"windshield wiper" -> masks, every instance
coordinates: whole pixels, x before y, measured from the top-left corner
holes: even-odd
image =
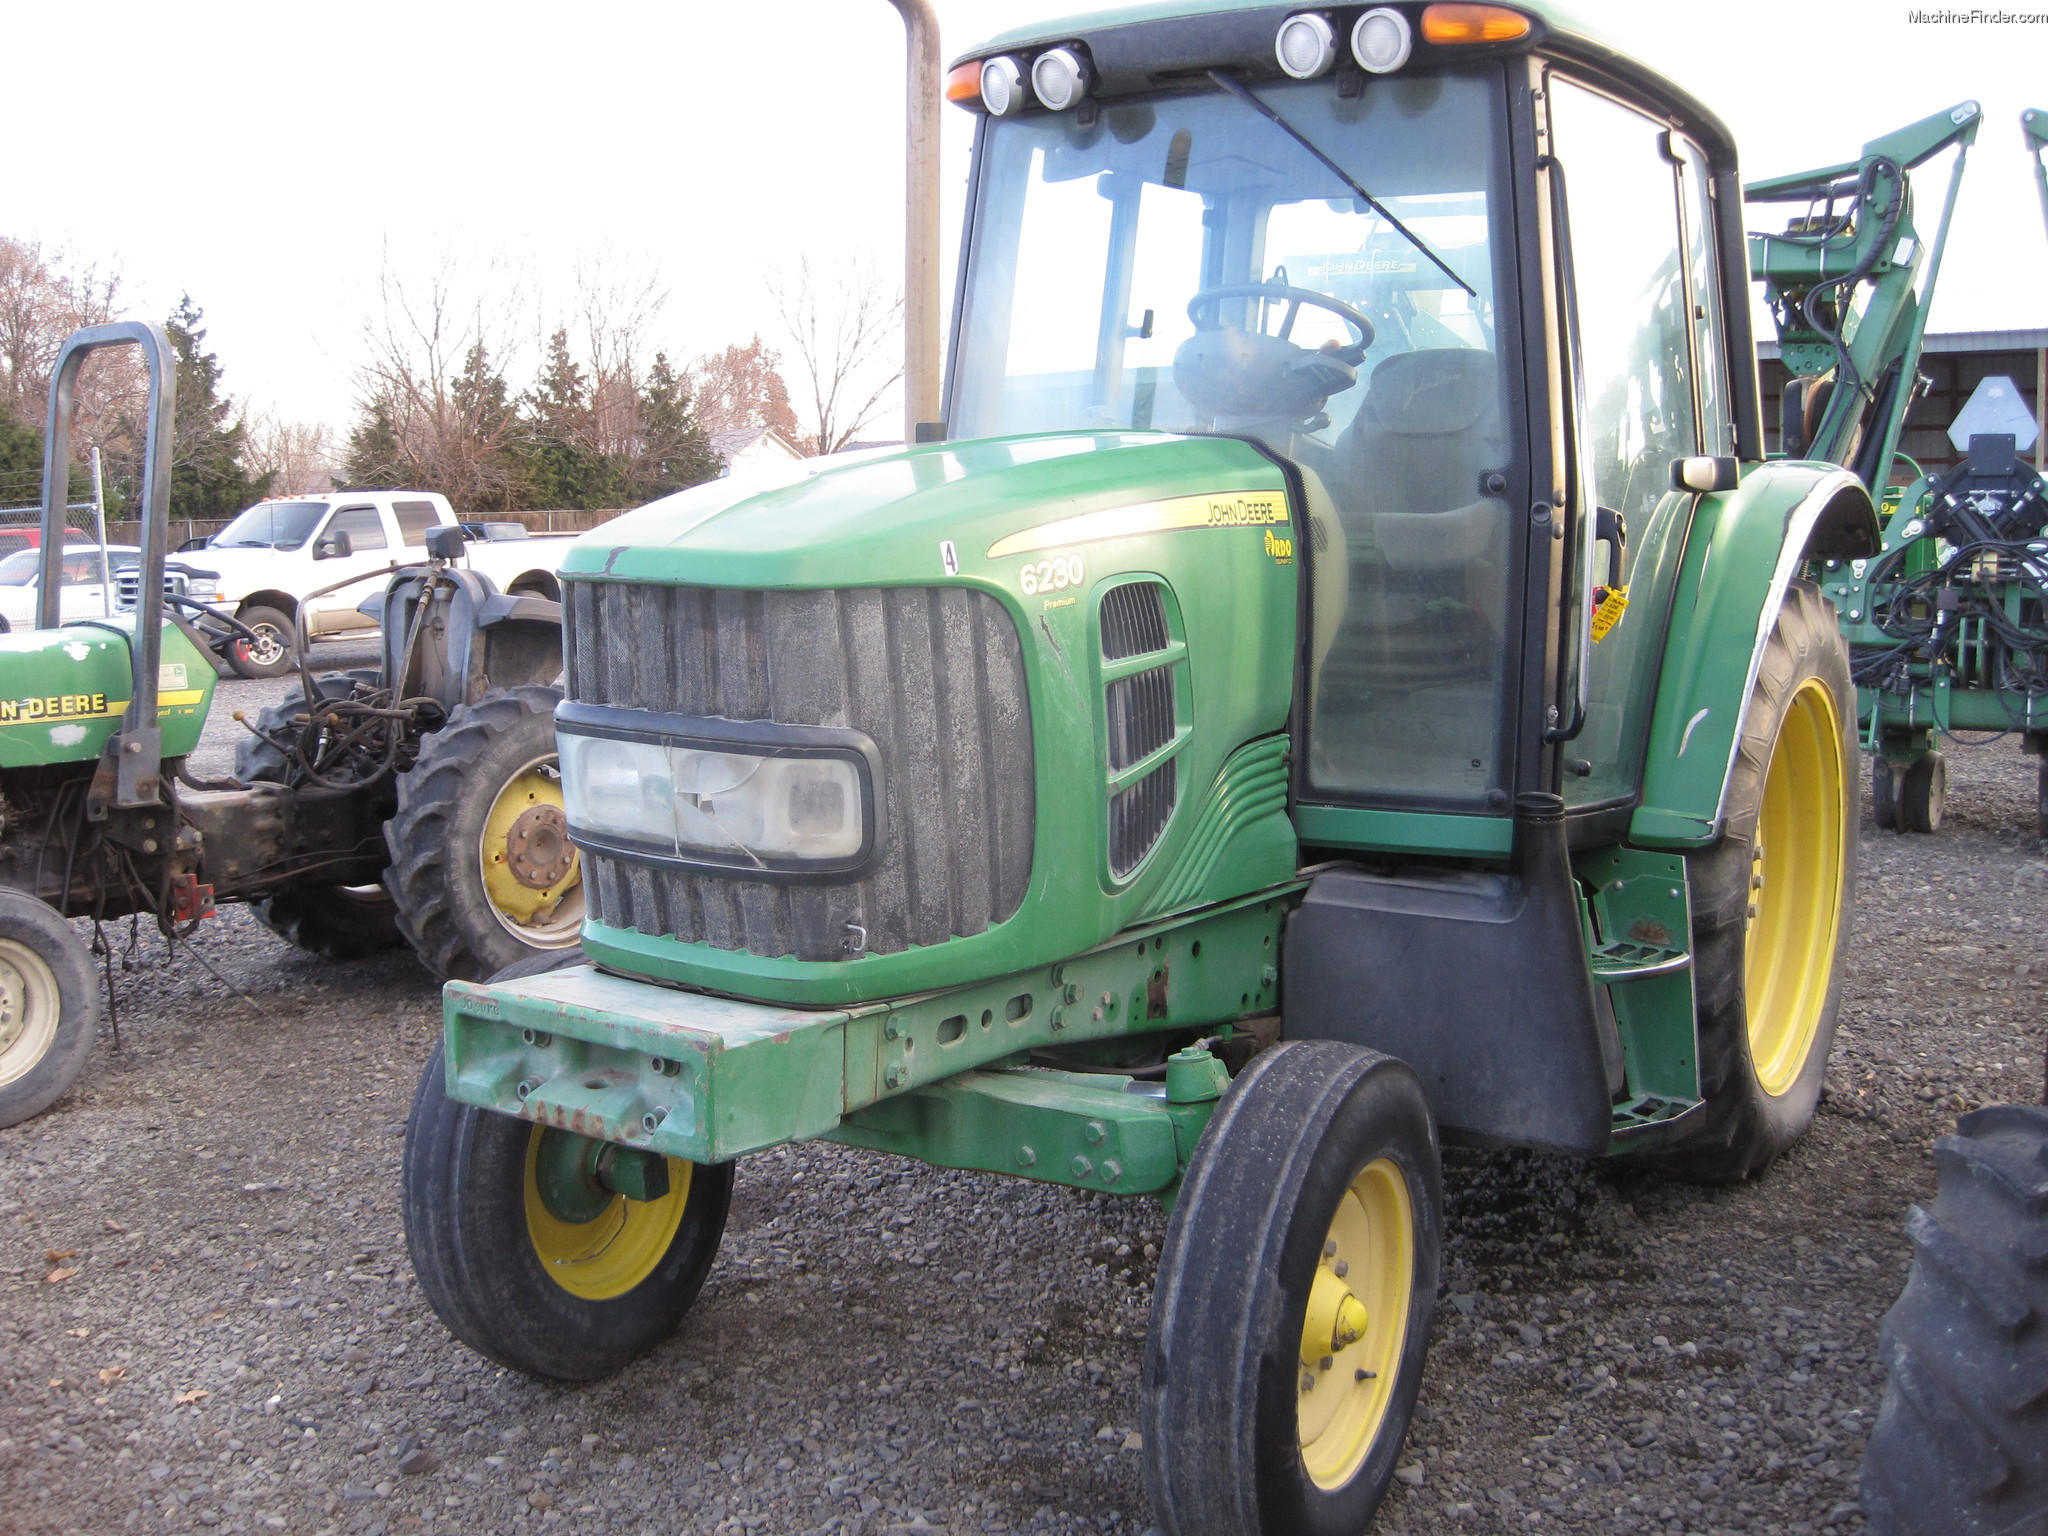
[[[1404,225],[1388,208],[1363,187],[1326,153],[1239,80],[1218,70],[1209,70],[1207,75],[1215,84],[1244,102],[1284,132],[1338,178],[1359,198],[1376,211],[1403,237],[1468,295],[1476,299],[1477,292],[1424,242]]]

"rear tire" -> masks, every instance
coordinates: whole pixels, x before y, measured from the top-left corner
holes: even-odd
[[[1944,818],[1946,787],[1946,760],[1939,752],[1929,752],[1913,762],[1901,776],[1898,812],[1898,830],[1929,834],[1939,832]]]
[[[239,676],[251,680],[280,676],[294,669],[299,633],[292,618],[279,610],[263,606],[251,606],[236,616],[265,643],[255,646],[245,637],[238,636],[228,646],[227,654],[230,665]]]
[[[580,1224],[536,1214],[535,1156],[542,1138],[570,1135],[447,1098],[443,1050],[438,1044],[421,1078],[409,1121],[403,1161],[403,1216],[409,1252],[423,1293],[450,1332],[473,1349],[508,1368],[559,1381],[588,1381],[616,1372],[672,1333],[699,1294],[716,1254],[730,1202],[734,1165],[695,1165],[669,1158],[670,1194],[663,1200],[639,1203],[614,1194],[602,1214]],[[580,949],[530,958],[493,979],[506,980],[584,963]],[[613,1236],[596,1245],[576,1243],[575,1232],[617,1222]]]
[[[236,743],[235,776],[244,783],[265,782],[287,784],[294,782],[296,765],[290,753],[277,743],[296,744],[304,727],[294,724],[294,717],[306,711],[303,692],[261,709],[255,720],[256,734],[246,734]],[[373,667],[327,674],[316,679],[315,689],[321,700],[346,699],[358,682],[374,688],[381,685],[381,672]]]
[[[352,960],[387,951],[406,942],[396,923],[395,904],[382,886],[343,887],[332,886],[290,890],[249,903],[253,915],[275,934],[303,951],[329,960]]]
[[[1694,903],[1692,927],[1701,1091],[1706,1107],[1698,1129],[1681,1141],[1638,1157],[1701,1182],[1727,1182],[1758,1175],[1805,1132],[1817,1108],[1835,1027],[1857,849],[1853,789],[1855,690],[1833,609],[1810,581],[1789,584],[1747,707],[1726,794],[1726,824],[1719,843],[1686,859]]]
[[[66,920],[48,905],[16,889],[0,888],[0,1128],[15,1125],[45,1110],[71,1088],[89,1060],[101,1015],[101,991],[90,953]]]
[[[1227,1092],[1196,1149],[1175,1204],[1156,1283],[1140,1405],[1146,1483],[1158,1524],[1168,1536],[1353,1536],[1364,1530],[1391,1482],[1421,1381],[1436,1296],[1442,1209],[1437,1141],[1416,1074],[1393,1058],[1338,1042],[1301,1040],[1260,1052]]]
[[[553,719],[559,689],[530,685],[489,693],[475,704],[456,708],[443,728],[424,739],[416,765],[400,781],[398,810],[385,827],[391,862],[383,878],[397,905],[397,924],[428,968],[444,978],[478,980],[536,954],[557,952],[579,943],[584,906],[580,862],[565,835]]]
[[[1983,1536],[2048,1529],[2048,1108],[2004,1104],[1965,1114],[1935,1148],[1939,1187],[1932,1209],[1913,1208],[1906,1224],[1915,1249],[1906,1289],[1885,1320],[1881,1345],[1890,1377],[1864,1462],[1861,1499],[1872,1536]]]

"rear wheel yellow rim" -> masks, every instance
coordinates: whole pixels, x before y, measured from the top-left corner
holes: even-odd
[[[1412,1296],[1415,1257],[1413,1208],[1404,1174],[1393,1160],[1381,1157],[1361,1171],[1344,1194],[1327,1230],[1302,1327],[1296,1376],[1298,1437],[1304,1466],[1313,1483],[1324,1489],[1339,1489],[1354,1480],[1370,1454],[1387,1419],[1405,1347]]]
[[[679,1159],[668,1158],[669,1192],[655,1201],[634,1201],[615,1194],[592,1220],[573,1222],[556,1217],[542,1199],[538,1169],[543,1137],[572,1134],[535,1125],[529,1138],[524,1163],[524,1205],[528,1235],[534,1250],[551,1279],[569,1293],[585,1300],[608,1300],[628,1293],[654,1272],[673,1244],[688,1202],[693,1164]]]
[[[1815,1040],[1827,1001],[1842,913],[1846,839],[1849,823],[1847,766],[1841,744],[1841,721],[1831,692],[1822,680],[1809,678],[1796,691],[1782,723],[1767,767],[1753,845],[1745,963],[1748,1044],[1755,1077],[1768,1095],[1781,1097],[1800,1078]]]
[[[502,785],[486,816],[478,848],[479,865],[487,899],[500,924],[523,943],[534,948],[566,947],[579,939],[585,906],[581,883],[580,853],[567,842],[565,809],[557,757],[551,753],[524,765]],[[536,855],[532,845],[534,824],[538,821],[550,843],[547,851]],[[559,870],[559,874],[545,880],[537,879],[536,870]]]

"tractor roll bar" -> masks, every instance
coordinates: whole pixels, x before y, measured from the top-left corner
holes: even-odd
[[[83,328],[66,339],[53,371],[45,446],[37,628],[50,629],[60,625],[61,578],[76,382],[87,355],[102,348],[131,344],[142,347],[149,375],[141,512],[139,585],[130,652],[132,671],[131,696],[120,727],[106,747],[113,769],[113,802],[124,807],[155,804],[161,765],[161,732],[157,722],[159,673],[175,400],[175,356],[163,329],[152,323],[130,321]]]

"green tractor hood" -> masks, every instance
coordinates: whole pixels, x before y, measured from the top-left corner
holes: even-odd
[[[0,635],[0,648],[11,692],[0,700],[0,769],[93,761],[118,726],[130,700],[132,615],[118,615],[105,620]],[[164,731],[162,755],[168,759],[189,753],[198,743],[217,675],[210,656],[174,624],[166,623],[162,632],[157,723]]]
[[[842,960],[728,948],[605,924],[603,912],[586,928],[586,949],[610,965],[750,998],[822,1004],[889,996],[1015,971],[1085,951],[1137,922],[1262,888],[1294,875],[1296,844],[1286,813],[1285,731],[1293,689],[1298,581],[1293,517],[1281,468],[1248,443],[1230,438],[1105,431],[979,440],[809,461],[694,488],[617,519],[579,540],[566,560],[572,652],[635,645],[573,593],[584,582],[753,590],[965,588],[991,597],[1017,627],[1030,745],[990,771],[1029,778],[1032,812],[1030,877],[1018,906],[978,931]],[[1167,764],[1171,810],[1138,859],[1112,855],[1112,801]],[[1129,655],[1104,637],[1104,595],[1136,581],[1156,587],[1164,638]],[[1137,749],[1111,743],[1118,688],[1142,672],[1173,698],[1166,733]],[[979,791],[949,783],[888,806],[889,837],[903,840],[922,817],[947,817],[944,795]],[[973,660],[942,649],[932,666],[967,667]]]

